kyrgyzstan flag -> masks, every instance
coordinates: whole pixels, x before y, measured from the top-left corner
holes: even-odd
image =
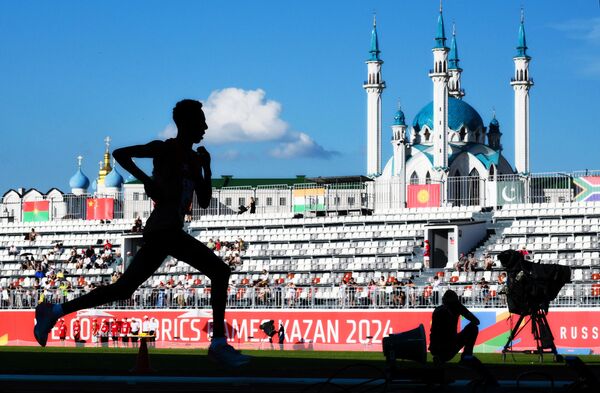
[[[440,184],[432,184],[416,185],[412,184],[408,186],[408,200],[407,207],[411,208],[430,207],[440,207]]]
[[[87,198],[86,220],[98,220],[113,219],[114,213],[114,198]]]
[[[31,201],[23,203],[23,222],[30,222],[49,221],[49,201],[45,200],[46,201]]]

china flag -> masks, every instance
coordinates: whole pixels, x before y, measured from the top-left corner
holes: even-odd
[[[410,184],[412,185],[408,185],[408,198],[407,207],[411,208],[430,207],[440,207],[440,184],[434,184],[416,185]]]
[[[113,219],[114,213],[114,198],[87,198],[86,220],[96,220]]]

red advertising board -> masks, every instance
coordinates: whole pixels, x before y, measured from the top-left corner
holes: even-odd
[[[344,311],[326,309],[322,310],[229,310],[226,315],[228,340],[237,343],[260,343],[266,340],[266,335],[258,328],[262,322],[273,319],[278,327],[280,321],[284,325],[287,344],[299,349],[304,348],[335,350],[367,350],[380,351],[382,338],[392,333],[397,333],[412,329],[423,323],[428,337],[432,310],[366,310]],[[208,344],[212,327],[211,310],[88,310],[79,315],[81,323],[81,338],[90,342],[91,318],[136,318],[140,320],[147,315],[158,319],[157,341],[164,347],[181,345],[202,347]],[[549,311],[548,320],[558,348],[587,349],[597,353],[600,349],[600,310],[561,309]],[[483,352],[497,352],[504,346],[512,324],[516,323],[518,316],[512,316],[504,309],[481,309],[473,311],[481,322],[476,351]],[[0,315],[0,345],[33,345],[34,310],[1,310]],[[533,348],[535,344],[528,328],[524,329],[512,347],[518,349]],[[49,345],[60,342],[56,327],[49,338]],[[69,338],[72,330],[74,314],[66,318]]]

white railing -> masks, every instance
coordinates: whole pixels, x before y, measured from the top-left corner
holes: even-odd
[[[474,283],[470,285],[445,285],[434,288],[430,286],[403,286],[399,285],[380,287],[325,287],[321,286],[303,287],[259,287],[233,286],[228,289],[227,309],[356,309],[397,308],[402,309],[431,308],[440,304],[442,295],[448,287],[457,292],[463,304],[469,307],[479,308],[483,307],[498,308],[506,307],[506,296],[502,288],[497,286],[483,287]],[[210,287],[191,287],[187,288],[139,288],[130,299],[105,305],[100,308],[121,309],[210,308]],[[82,289],[63,291],[56,289],[42,290],[30,289],[4,289],[0,295],[0,309],[32,309],[42,300],[51,303],[64,302],[87,293]],[[550,303],[551,307],[570,307],[593,308],[600,307],[600,284],[580,284],[566,284],[556,299]]]

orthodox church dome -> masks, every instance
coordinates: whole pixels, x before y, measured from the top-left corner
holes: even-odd
[[[464,101],[452,97],[448,97],[448,125],[449,129],[458,132],[463,126],[468,129],[473,131],[479,128],[483,128],[483,122],[481,117],[474,108]],[[426,126],[431,130],[433,130],[433,101],[422,108],[420,112],[415,117],[413,123],[413,127],[418,131]]]
[[[107,174],[104,180],[104,186],[108,188],[120,188],[124,181],[123,177],[117,172],[116,167],[113,167],[113,168],[109,174]]]
[[[90,183],[89,178],[82,173],[81,168],[78,168],[77,172],[72,176],[69,182],[70,187],[73,189],[86,189],[89,187]]]

